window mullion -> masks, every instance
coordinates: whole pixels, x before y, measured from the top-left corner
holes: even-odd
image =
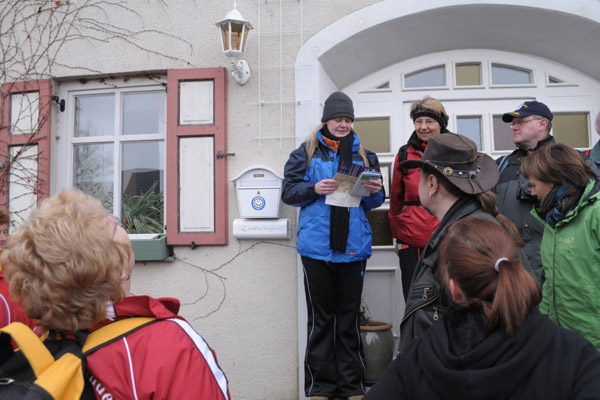
[[[113,200],[113,211],[116,216],[121,216],[121,164],[122,157],[121,154],[121,142],[122,134],[121,130],[123,125],[122,118],[123,118],[122,103],[122,94],[121,90],[117,90],[115,94],[115,111],[114,142],[114,154],[113,161],[114,159],[113,178],[114,185]]]

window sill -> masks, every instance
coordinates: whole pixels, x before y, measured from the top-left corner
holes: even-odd
[[[136,261],[173,261],[173,251],[172,247],[166,244],[166,234],[142,235],[135,235],[131,234],[130,238],[134,251]]]

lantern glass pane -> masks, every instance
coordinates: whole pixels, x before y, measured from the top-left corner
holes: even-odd
[[[227,31],[228,24],[224,24],[222,25],[221,26],[221,37],[222,41],[223,51],[227,51],[231,49],[229,48],[228,29]]]
[[[230,23],[231,27],[231,50],[236,50],[241,51],[242,39],[242,35],[244,32],[244,26],[245,25],[232,22]]]
[[[248,28],[247,30],[246,27],[242,33],[243,35],[243,39],[241,51],[245,53],[245,51],[248,35]]]

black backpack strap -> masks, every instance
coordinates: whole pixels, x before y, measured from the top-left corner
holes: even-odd
[[[14,322],[0,329],[0,333],[2,333],[3,341],[8,341],[9,345],[11,337],[16,342],[19,348],[28,360],[35,375],[37,377],[55,361],[54,357],[46,347],[38,336],[26,325],[21,322]]]
[[[398,165],[402,162],[407,160],[408,154],[407,150],[409,145],[405,144],[405,145],[401,146],[398,152]],[[398,211],[400,212],[404,206],[409,206],[414,205],[418,206],[422,204],[417,200],[415,201],[403,201],[402,208]],[[398,171],[403,178],[407,174],[407,170],[398,166]],[[405,199],[405,186],[404,179],[401,179],[401,192]]]
[[[407,160],[407,152],[408,144],[405,144],[399,148],[398,155],[398,163],[400,163]],[[402,171],[407,171],[404,169],[399,167],[399,169],[402,173]]]
[[[53,346],[49,348],[26,324],[15,322],[1,329],[1,345],[4,350],[12,338],[19,346],[18,350],[14,351],[12,367],[7,365],[8,374],[4,377],[9,379],[7,391],[21,391],[26,399],[91,399],[93,395],[90,387],[86,385],[83,370],[81,346],[77,341],[64,339],[52,340]],[[33,376],[26,372],[29,370],[33,371]],[[4,355],[2,361],[4,375]],[[50,351],[55,347],[55,352]],[[18,387],[24,387],[22,391]]]

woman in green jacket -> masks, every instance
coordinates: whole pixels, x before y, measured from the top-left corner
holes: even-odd
[[[541,245],[542,262],[546,277],[543,287],[543,297],[540,307],[541,312],[548,316],[560,326],[581,333],[600,350],[600,201],[600,183],[595,172],[585,162],[581,155],[575,150],[563,144],[551,144],[530,155],[521,166],[522,173],[531,182],[531,193],[541,200],[540,206],[531,212],[546,224]]]

